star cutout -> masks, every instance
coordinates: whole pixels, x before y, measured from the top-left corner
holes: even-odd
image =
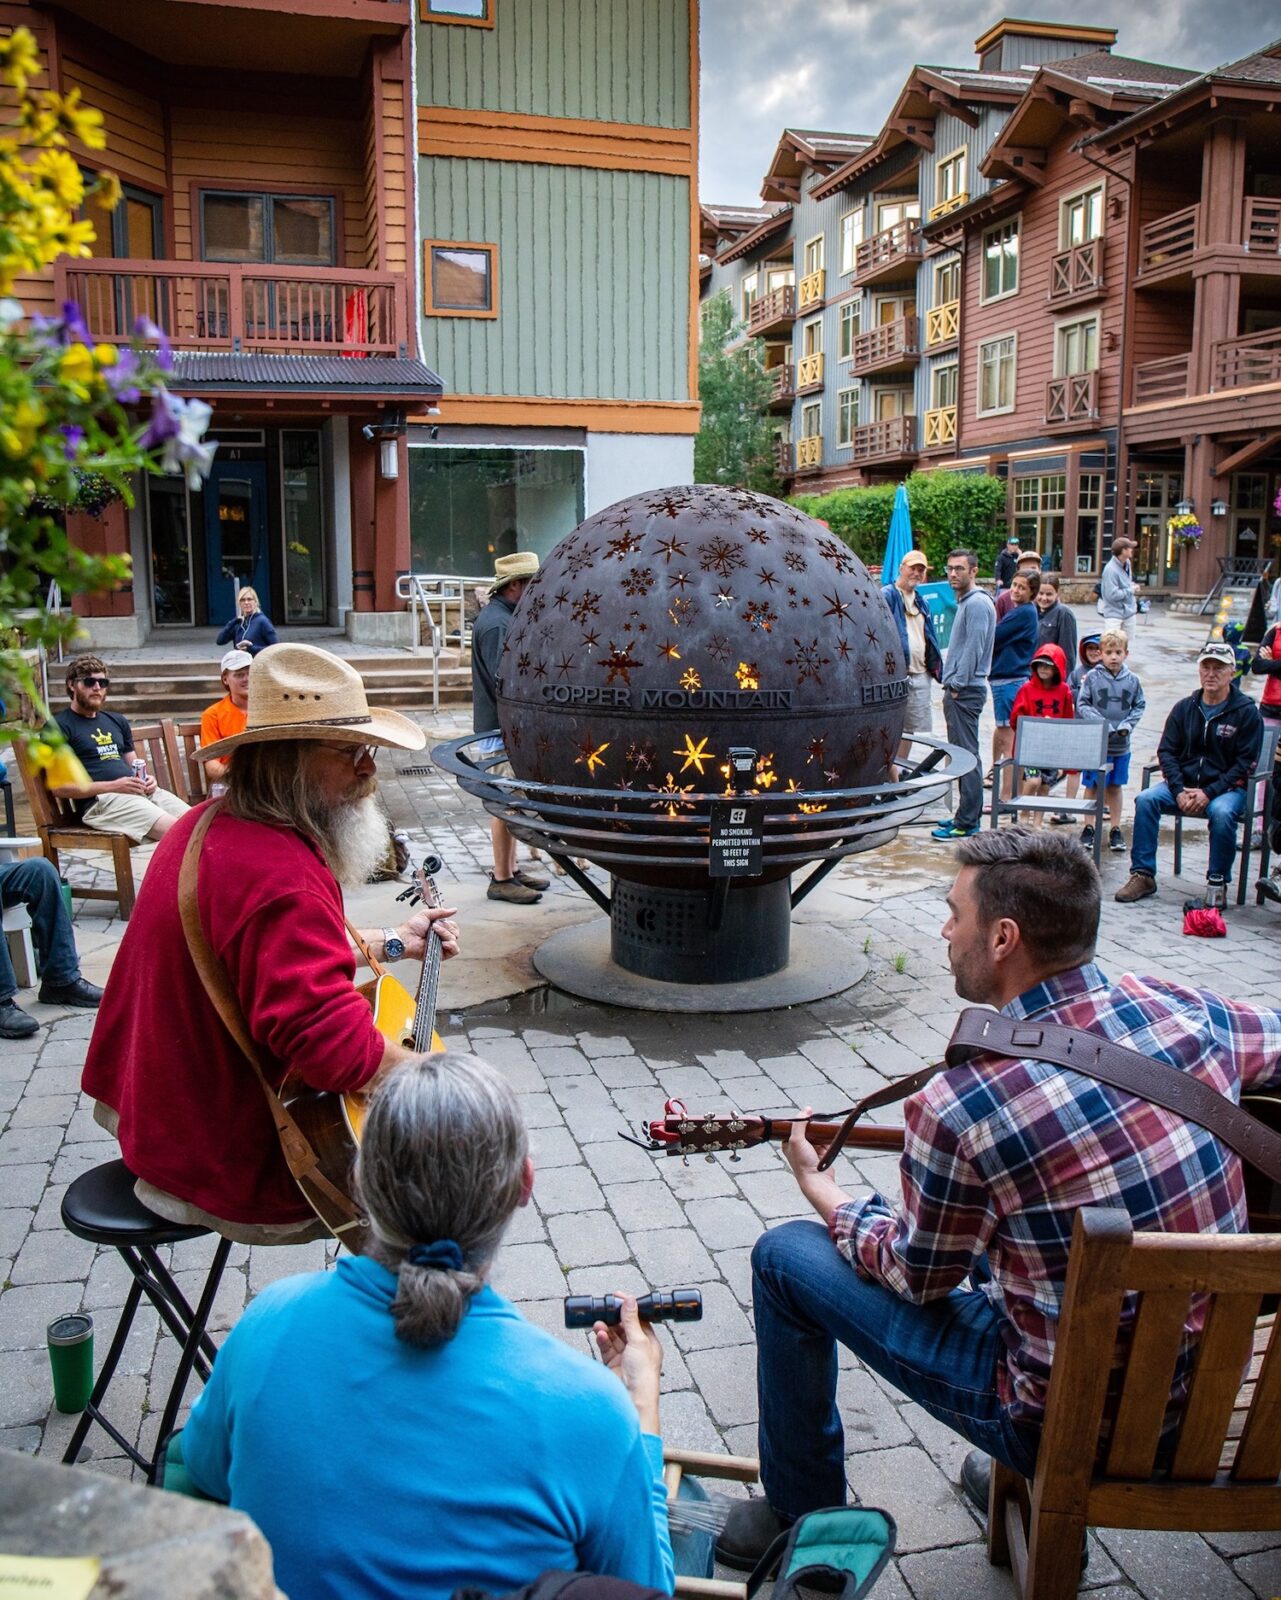
[[[585,764],[589,776],[593,775],[597,769],[604,767],[603,754],[611,746],[608,741],[594,748],[589,735],[578,746],[580,753],[575,759],[574,765]]]
[[[731,592],[724,590],[717,590],[715,597],[715,605],[717,608],[724,607],[732,607],[736,602],[735,597]]]
[[[849,619],[849,604],[840,600],[836,594],[824,594],[823,599],[828,605],[828,609],[822,614],[826,616],[836,616],[841,623]]]
[[[684,759],[681,769],[682,774],[692,766],[700,777],[704,774],[705,763],[715,760],[714,754],[707,751],[708,737],[702,737],[696,746],[691,735],[686,732],[684,749],[678,748],[672,753]]]
[[[820,735],[816,737],[809,743],[806,764],[815,763],[822,764],[826,756],[825,743],[825,737]]]
[[[771,570],[762,567],[758,571],[757,576],[760,583],[768,589],[776,586],[778,581]]]
[[[665,563],[670,564],[671,559],[676,556],[684,557],[687,553],[688,545],[682,542],[673,534],[666,539],[660,541],[657,546],[657,554],[664,555]]]
[[[664,659],[673,660],[680,660],[680,652],[676,644],[669,640],[664,642],[658,647],[660,654]]]
[[[566,679],[569,677],[574,664],[574,658],[566,652],[556,664],[556,668],[559,676]]]
[[[583,635],[580,645],[590,653],[599,642],[600,634],[594,631]]]
[[[668,580],[672,587],[682,590],[688,585],[691,580],[689,573],[683,571],[674,573],[668,575]]]

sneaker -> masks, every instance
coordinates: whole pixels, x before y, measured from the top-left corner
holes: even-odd
[[[1114,853],[1124,853],[1127,847],[1122,831],[1119,827],[1112,827],[1109,833],[1109,850]]]
[[[1221,910],[1226,909],[1227,899],[1227,885],[1226,880],[1221,874],[1208,874],[1206,881],[1206,893],[1204,901],[1205,907]]]
[[[526,888],[542,892],[550,887],[550,878],[537,871],[518,867],[513,874],[515,880]]]
[[[491,900],[517,904],[534,904],[542,898],[540,893],[522,883],[515,877],[505,880],[496,880],[491,876],[486,897]]]
[[[1070,825],[1074,819],[1070,814],[1063,812],[1051,815],[1049,820],[1052,824],[1059,825]]]
[[[42,983],[38,998],[41,1003],[87,1009],[98,1009],[104,990],[78,976],[73,980],[64,984]]]
[[[932,829],[930,838],[941,841],[954,841],[967,838],[978,834],[981,828],[977,825],[968,828],[958,824],[953,820],[949,820]]]
[[[736,1571],[751,1572],[776,1539],[790,1524],[761,1497],[735,1501],[715,1542],[715,1556],[718,1561]]]
[[[1095,844],[1096,831],[1094,825],[1086,825],[1082,830],[1080,836],[1080,841],[1084,849],[1092,851]]]
[[[1132,869],[1130,878],[1114,895],[1115,901],[1123,903],[1131,903],[1151,896],[1157,893],[1157,884],[1153,875]]]
[[[1276,871],[1270,875],[1259,879],[1256,886],[1261,897],[1276,903],[1281,903],[1281,879]]]
[[[38,1031],[40,1025],[36,1019],[25,1012],[11,999],[0,1003],[0,1038],[14,1040],[30,1037]]]

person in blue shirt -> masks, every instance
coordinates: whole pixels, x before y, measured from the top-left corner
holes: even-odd
[[[502,1594],[548,1570],[585,1570],[672,1592],[674,1582],[659,1438],[660,1344],[626,1297],[621,1326],[593,1330],[603,1366],[530,1323],[488,1283],[502,1235],[516,1210],[529,1201],[535,1177],[516,1097],[500,1072],[471,1056],[446,1053],[407,1060],[388,1072],[369,1102],[355,1175],[369,1223],[365,1255],[340,1258],[336,1270],[282,1279],[259,1294],[225,1341],[181,1438],[183,1459],[197,1489],[250,1515],[272,1546],[276,1583],[293,1600],[447,1600],[460,1586]]]
[[[272,622],[261,609],[258,595],[254,589],[246,585],[241,587],[237,596],[238,614],[222,628],[215,641],[219,645],[231,645],[253,655],[279,641]]]

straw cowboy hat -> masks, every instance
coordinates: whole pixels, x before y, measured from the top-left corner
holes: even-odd
[[[347,661],[317,647],[291,643],[275,645],[254,657],[249,677],[248,721],[244,730],[200,749],[201,760],[224,755],[245,744],[281,740],[327,740],[418,750],[426,744],[426,732],[402,714],[370,707],[361,677]]]
[[[511,582],[535,576],[539,569],[539,559],[535,553],[522,551],[497,558],[495,562],[495,575],[488,588],[489,595],[493,597]]]

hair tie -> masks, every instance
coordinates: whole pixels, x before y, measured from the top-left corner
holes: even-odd
[[[443,1239],[427,1244],[415,1244],[405,1254],[405,1261],[422,1268],[461,1271],[464,1265],[463,1253],[459,1245],[451,1239]]]

